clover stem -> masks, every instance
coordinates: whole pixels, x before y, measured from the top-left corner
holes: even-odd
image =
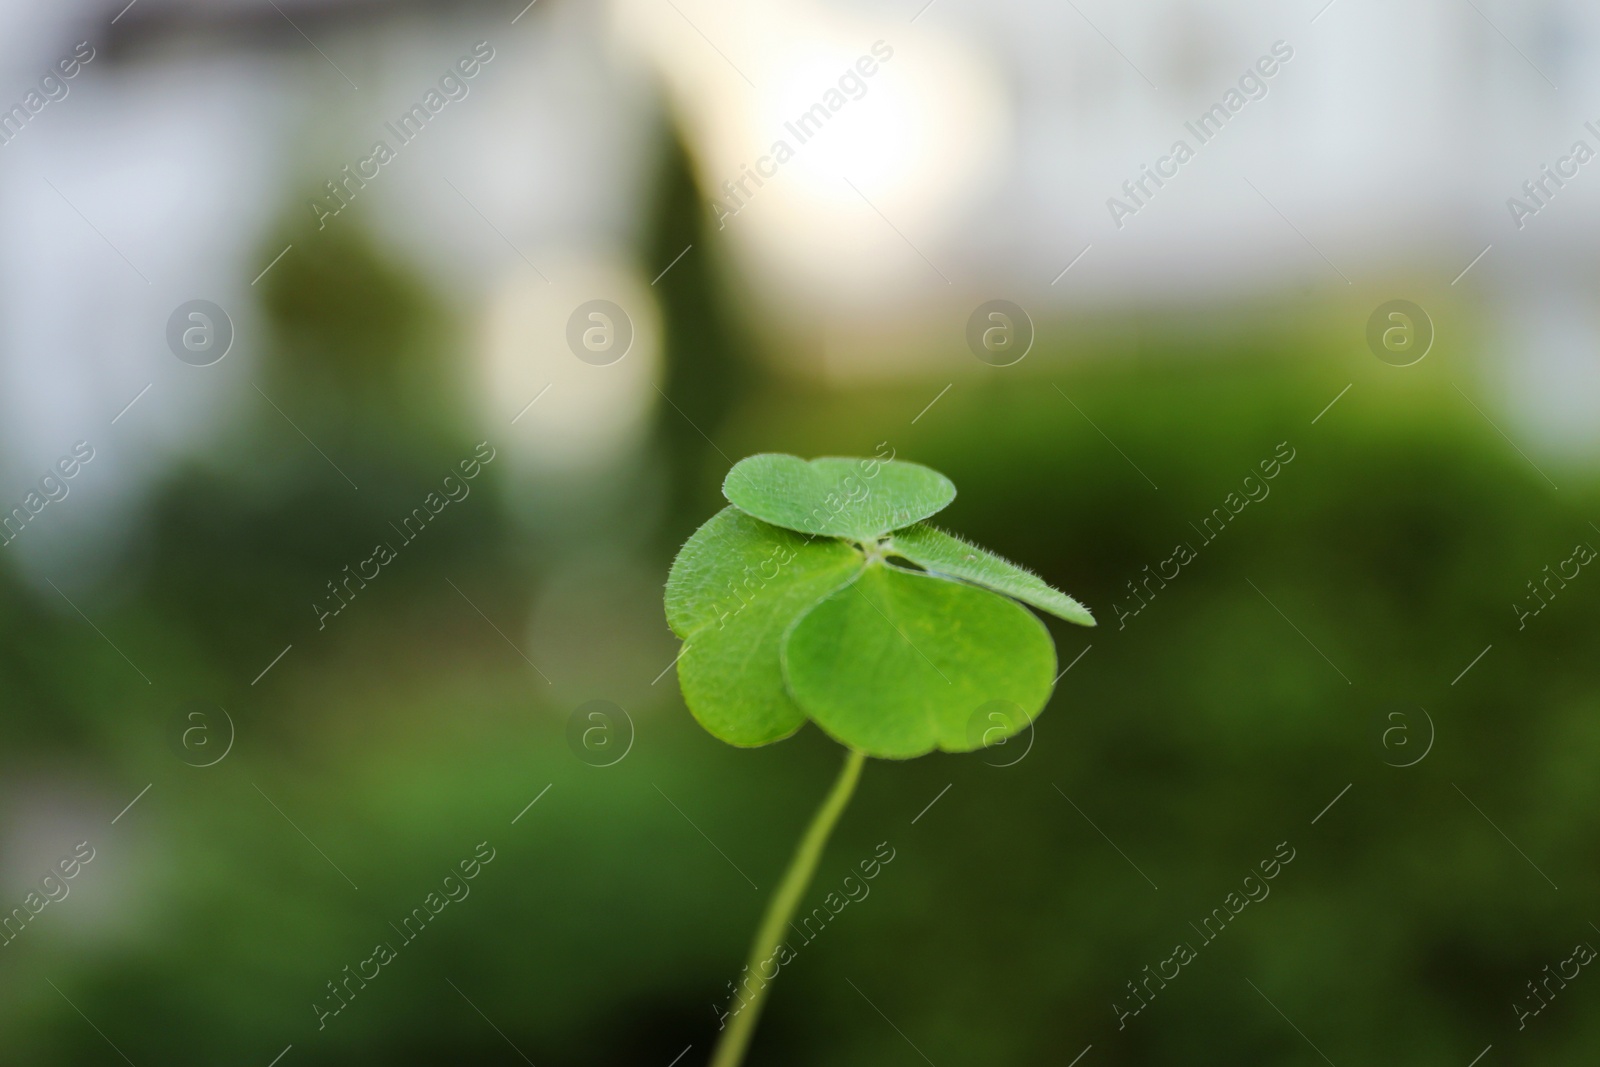
[[[852,796],[866,756],[863,752],[851,749],[833,787],[817,811],[797,847],[782,881],[771,898],[752,944],[747,969],[758,977],[760,983],[745,1005],[732,1019],[714,1051],[710,1067],[738,1067],[753,1035],[771,979],[762,976],[761,966],[772,957],[784,939],[784,933],[814,875],[819,860],[833,829]]]

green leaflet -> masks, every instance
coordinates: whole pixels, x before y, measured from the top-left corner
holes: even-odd
[[[974,729],[974,721],[990,726],[986,711],[1000,702],[1016,710],[1015,729],[1036,717],[1050,696],[1056,663],[1054,646],[1041,620],[1013,601],[975,586],[874,562],[847,586],[837,589],[794,623],[783,643],[783,672],[795,701],[829,734],[847,746],[881,758],[911,758],[933,750],[968,751],[999,739],[993,730]]]
[[[665,599],[668,624],[686,643],[677,665],[680,686],[692,714],[711,734],[728,743],[745,746],[762,745],[787,737],[803,724],[807,714],[787,696],[780,664],[780,639],[797,617],[861,570],[862,553],[840,540],[808,538],[754,519],[728,506],[701,526],[680,551],[669,573]]]
[[[808,461],[789,455],[761,454],[736,463],[723,484],[730,506],[715,514],[687,542],[671,568],[664,601],[669,625],[685,642],[677,667],[684,699],[699,722],[716,737],[736,745],[757,746],[788,737],[810,717],[830,736],[858,752],[882,758],[910,758],[938,749],[960,753],[999,743],[1028,727],[1050,698],[1057,661],[1048,630],[1023,602],[1077,624],[1096,625],[1088,609],[1029,572],[983,549],[921,522],[951,502],[956,488],[941,474],[916,464],[878,459],[826,458]],[[888,562],[897,556],[924,569],[917,571]]]
[[[1086,626],[1096,626],[1095,620],[1088,609],[1071,597],[1053,588],[1033,574],[990,552],[926,524],[921,524],[897,532],[890,538],[888,549],[932,572],[968,581],[1017,599],[1071,622]]]
[[[919,522],[945,508],[956,496],[955,486],[944,475],[920,465],[895,460],[824,458],[808,461],[785,454],[759,454],[740,461],[728,472],[723,485],[724,495],[733,505],[757,519],[804,533],[869,542],[891,531]]]

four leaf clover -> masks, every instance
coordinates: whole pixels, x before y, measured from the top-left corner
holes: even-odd
[[[710,733],[731,745],[759,746],[789,737],[809,719],[849,749],[880,758],[911,758],[935,750],[968,752],[1020,731],[1040,713],[1051,694],[1056,667],[1055,647],[1045,626],[1023,603],[1078,625],[1096,625],[1088,609],[1024,569],[924,522],[952,502],[957,492],[948,478],[929,468],[905,461],[759,454],[735,464],[722,487],[729,504],[693,533],[672,565],[665,596],[668,624],[686,644],[678,662],[679,683],[691,712]]]

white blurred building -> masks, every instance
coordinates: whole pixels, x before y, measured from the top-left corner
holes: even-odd
[[[40,560],[113,529],[174,455],[196,453],[248,403],[261,334],[251,284],[273,259],[268,228],[317,194],[480,40],[496,51],[471,88],[361,191],[360,218],[466,307],[483,309],[474,363],[486,419],[507,422],[508,447],[531,469],[611,462],[640,439],[660,375],[650,278],[664,266],[634,259],[666,115],[685,131],[714,217],[739,204],[704,254],[725,257],[766,306],[774,337],[798,321],[827,334],[822,360],[830,374],[882,373],[883,338],[937,336],[956,354],[967,314],[981,300],[1004,295],[1045,316],[1248,307],[1279,294],[1344,293],[1356,307],[1403,295],[1452,316],[1487,308],[1498,389],[1517,424],[1540,448],[1581,449],[1600,436],[1600,327],[1587,297],[1600,224],[1600,159],[1579,168],[1520,229],[1506,204],[1583,139],[1598,151],[1600,10],[1565,0],[1427,0],[1398,8],[1371,0],[1172,0],[1168,2],[911,0],[850,7],[811,0],[631,0],[489,4],[155,0],[37,4],[0,0],[0,105],[21,100],[83,40],[96,55],[0,152],[0,502],[9,507],[76,440],[98,449],[48,537],[25,535],[4,550]],[[588,291],[638,307],[639,345],[615,371],[580,364],[564,344],[567,307]],[[165,331],[174,307],[196,297],[226,308],[236,336],[226,360],[196,369],[168,352]],[[1233,90],[1245,101],[1202,145],[1192,126]],[[547,383],[548,417],[508,420]],[[1195,151],[1181,166],[1163,161],[1181,139]],[[1157,187],[1142,168],[1177,168]],[[790,126],[817,113],[803,142]],[[1110,199],[1138,208],[1117,222]],[[929,373],[916,361],[888,371]]]

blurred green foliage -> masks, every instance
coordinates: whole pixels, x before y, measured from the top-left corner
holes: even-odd
[[[1067,1063],[1092,1041],[1092,1064],[1306,1064],[1360,1062],[1463,1065],[1492,1041],[1498,1062],[1589,1064],[1600,1032],[1586,973],[1519,1033],[1511,1004],[1579,939],[1600,940],[1584,902],[1600,890],[1595,651],[1600,579],[1585,572],[1520,633],[1510,603],[1579,540],[1600,545],[1595,469],[1559,469],[1555,493],[1450,386],[1473,378],[1457,352],[1399,371],[1313,326],[1251,332],[1252,342],[1192,343],[1180,329],[1149,330],[1136,350],[1065,353],[1044,337],[1024,363],[963,380],[923,419],[910,421],[944,382],[836,392],[782,379],[740,356],[713,268],[691,255],[663,283],[671,372],[663,389],[728,453],[871,454],[879,440],[950,475],[960,490],[946,524],[1078,595],[1102,621],[1094,632],[1051,622],[1066,673],[1021,762],[1015,751],[871,765],[818,873],[816,897],[886,840],[898,858],[779,978],[751,1062],[801,1064]],[[79,620],[0,570],[0,678],[11,701],[6,764],[99,779],[110,812],[153,781],[139,805],[95,843],[112,921],[90,940],[68,935],[70,898],[0,954],[6,1063],[117,1061],[85,1015],[135,1063],[263,1063],[293,1043],[283,1064],[417,1063],[653,1064],[702,1061],[765,896],[840,756],[813,728],[767,750],[735,751],[704,734],[684,711],[655,645],[619,641],[605,651],[634,722],[634,749],[613,768],[585,766],[566,745],[568,702],[525,663],[527,610],[558,577],[496,504],[497,468],[324,633],[304,604],[481,436],[451,400],[453,317],[379,251],[348,235],[309,246],[278,266],[264,304],[282,343],[263,385],[293,399],[307,434],[348,459],[354,493],[268,409],[242,420],[221,461],[176,472],[158,495],[128,575],[83,607],[154,681],[147,687]],[[726,460],[664,403],[672,509],[631,562],[658,576],[714,498]],[[482,840],[496,861],[321,1032],[310,1007]],[[1111,1005],[1284,840],[1297,859],[1123,1031]],[[171,709],[190,698],[226,705],[239,727],[237,749],[211,769],[185,767],[167,746]],[[1191,530],[1283,441],[1297,457],[1210,545]],[[1438,731],[1429,755],[1409,769],[1385,765],[1387,713],[1423,707]],[[1120,629],[1111,604],[1185,539],[1199,556]],[[665,220],[649,258],[663,263],[698,234]],[[665,631],[657,601],[644,600],[616,631]],[[689,218],[687,182],[676,169],[660,217]],[[295,649],[255,686],[249,681],[288,642]]]

